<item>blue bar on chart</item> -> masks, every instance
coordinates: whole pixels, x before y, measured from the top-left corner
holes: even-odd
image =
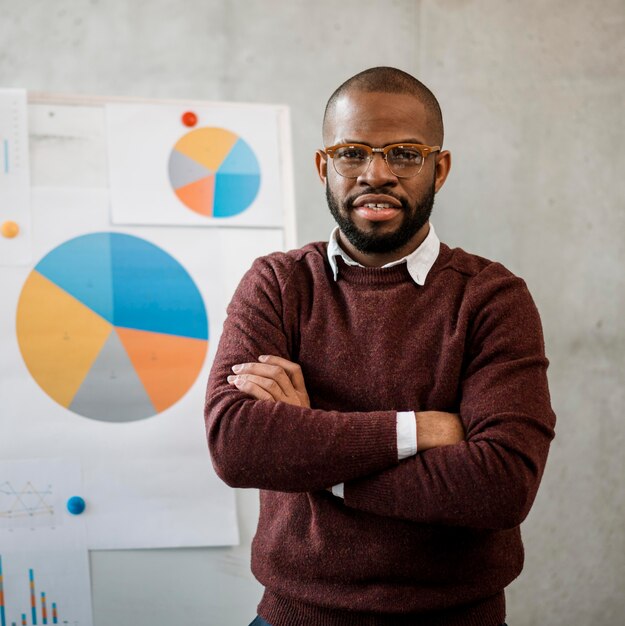
[[[0,622],[1,626],[6,626],[5,606],[4,595],[3,575],[2,566],[2,560],[0,556]]]
[[[53,602],[52,605],[52,623],[54,624],[58,624],[57,604]]]
[[[36,597],[35,588],[34,573],[33,569],[29,569],[29,578],[30,592],[31,608],[32,622],[33,626],[37,626],[36,603]]]

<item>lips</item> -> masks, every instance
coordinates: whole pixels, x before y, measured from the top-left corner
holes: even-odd
[[[392,196],[384,194],[365,194],[358,197],[352,204],[354,211],[361,217],[369,221],[378,222],[391,220],[403,211],[401,202]]]
[[[357,197],[355,201],[351,204],[355,208],[357,208],[366,206],[372,208],[378,207],[387,208],[402,208],[401,202],[399,200],[392,196],[384,194],[364,194]]]

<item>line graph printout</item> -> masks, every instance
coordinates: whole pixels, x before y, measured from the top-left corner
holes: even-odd
[[[30,528],[43,527],[55,527],[58,511],[53,502],[53,486],[46,481],[40,485],[33,484],[29,479],[24,482],[15,483],[10,481],[0,482],[0,528],[7,529],[12,529],[25,527]]]
[[[54,548],[80,549],[86,547],[84,523],[88,511],[81,516],[71,515],[67,510],[67,501],[74,496],[83,496],[81,469],[79,461],[63,459],[9,460],[0,461],[0,552],[8,550],[30,551],[47,550]]]
[[[65,504],[71,497],[83,494],[80,463],[66,459],[48,459],[44,460],[17,460],[0,462],[0,593],[0,626],[47,624],[64,624],[78,626],[92,626],[92,615],[88,553],[86,545],[85,516],[89,515],[88,509],[81,515],[70,515]]]

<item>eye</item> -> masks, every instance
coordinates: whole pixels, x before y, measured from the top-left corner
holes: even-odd
[[[335,153],[335,158],[347,161],[365,161],[368,157],[367,152],[363,148],[359,148],[354,146],[349,146],[347,147],[339,148]]]
[[[390,150],[386,158],[390,160],[394,163],[400,165],[419,165],[422,160],[422,155],[416,148],[404,147],[397,147]]]

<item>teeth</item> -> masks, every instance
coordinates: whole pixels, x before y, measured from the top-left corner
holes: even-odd
[[[379,204],[371,203],[366,203],[368,204],[364,204],[365,208],[376,209],[380,209],[391,208],[391,205],[387,203],[377,203]]]

